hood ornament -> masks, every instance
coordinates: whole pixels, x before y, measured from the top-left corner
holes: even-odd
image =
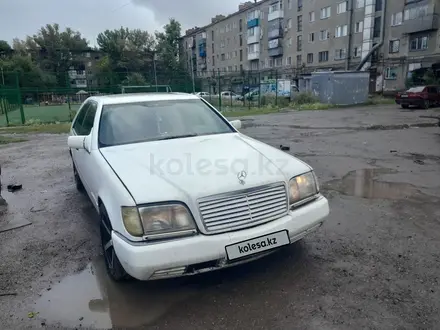
[[[247,172],[243,170],[241,171],[237,174],[237,178],[238,178],[240,184],[243,185],[245,184],[245,181],[244,181],[247,176]]]

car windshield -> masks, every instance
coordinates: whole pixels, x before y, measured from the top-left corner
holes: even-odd
[[[234,132],[231,126],[202,101],[198,100],[180,100],[150,101],[138,103],[131,103],[108,105],[103,107],[99,128],[98,138],[100,147],[105,147],[124,144],[180,138],[203,135],[230,133]]]
[[[414,88],[410,88],[407,92],[417,93],[419,92],[423,92],[423,91],[425,87],[412,87]]]

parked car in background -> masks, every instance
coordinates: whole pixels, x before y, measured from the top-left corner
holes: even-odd
[[[242,96],[235,93],[231,91],[223,91],[225,92],[221,92],[221,97],[227,99],[237,100],[241,100],[243,98]]]
[[[240,133],[241,122],[228,120],[205,100],[194,95],[181,93],[154,93],[90,97],[84,102],[74,118],[67,142],[73,164],[73,173],[77,189],[86,192],[100,217],[100,235],[106,268],[110,277],[117,281],[132,277],[141,280],[152,280],[191,275],[231,266],[257,259],[301,239],[321,226],[329,213],[328,201],[321,193],[316,175],[309,165],[287,153]]]
[[[427,109],[433,106],[440,106],[440,86],[430,85],[432,86],[423,86],[413,87],[404,92],[397,93],[396,97],[395,102],[403,108],[408,108],[411,106],[416,106],[421,107]]]
[[[205,98],[210,96],[211,95],[207,92],[198,92],[194,94],[197,95],[197,96]]]

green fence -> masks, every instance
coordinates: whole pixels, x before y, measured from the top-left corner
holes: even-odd
[[[164,92],[168,90],[164,86],[171,88],[172,92],[196,93],[203,92],[202,97],[221,111],[245,110],[257,107],[280,107],[289,105],[289,96],[283,83],[291,81],[276,71],[262,72],[228,72],[216,71],[210,72],[196,72],[192,75],[184,74],[171,76],[158,73],[155,77],[148,73],[136,73],[146,81],[136,82],[129,79],[132,73],[126,72],[112,72],[105,75],[88,74],[84,75],[79,79],[70,73],[65,73],[65,86],[51,87],[41,84],[37,87],[29,86],[29,81],[36,81],[27,78],[25,74],[16,72],[3,74],[7,77],[6,83],[0,85],[0,126],[19,125],[37,123],[67,122],[71,120],[82,103],[90,96],[126,93],[151,92]]]

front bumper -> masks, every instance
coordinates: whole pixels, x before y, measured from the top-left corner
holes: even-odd
[[[322,225],[325,218],[329,213],[328,200],[322,196],[316,200],[293,211],[279,219],[256,227],[215,235],[199,235],[185,238],[161,242],[137,243],[130,242],[116,232],[112,233],[113,244],[116,254],[127,273],[138,280],[149,280],[176,277],[204,272],[235,265],[261,257],[270,253],[266,252],[252,256],[244,261],[228,263],[225,247],[229,245],[283,230],[287,230],[292,244]]]
[[[417,106],[423,106],[425,101],[424,99],[416,99],[405,98],[401,99],[397,99],[395,100],[396,104],[400,105]]]

